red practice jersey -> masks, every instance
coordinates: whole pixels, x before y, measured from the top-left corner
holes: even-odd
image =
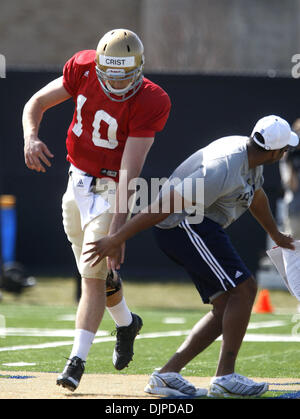
[[[128,137],[154,137],[155,133],[163,129],[168,118],[171,105],[169,97],[163,89],[145,77],[141,86],[137,93],[130,98],[122,102],[115,102],[108,98],[101,88],[95,69],[95,50],[85,50],[77,53],[65,64],[63,71],[63,84],[65,88],[72,96],[76,105],[72,122],[69,128],[66,142],[67,148],[67,160],[76,167],[95,177],[111,177],[117,182],[124,148]]]

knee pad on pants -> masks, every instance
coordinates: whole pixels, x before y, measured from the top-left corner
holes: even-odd
[[[119,276],[118,272],[116,277],[114,277],[114,273],[111,271],[109,272],[108,272],[106,280],[106,296],[108,297],[114,294],[120,290],[122,286],[122,283],[120,275]]]

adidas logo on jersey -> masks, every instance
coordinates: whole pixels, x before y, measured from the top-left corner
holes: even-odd
[[[89,71],[85,71],[84,76],[87,77],[88,77],[89,73]]]
[[[236,271],[235,275],[235,279],[236,279],[243,275],[243,273],[239,271]]]

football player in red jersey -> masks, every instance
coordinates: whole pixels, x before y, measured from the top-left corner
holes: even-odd
[[[45,143],[38,138],[38,131],[43,115],[46,110],[72,97],[75,103],[75,112],[67,134],[67,159],[70,163],[68,187],[62,202],[64,229],[71,244],[82,279],[82,292],[77,311],[74,343],[70,357],[62,374],[58,377],[57,384],[74,391],[77,387],[84,371],[84,365],[90,348],[101,321],[106,306],[116,324],[117,336],[113,357],[114,366],[121,371],[132,360],[134,339],[142,326],[142,319],[128,309],[123,294],[121,280],[114,265],[114,260],[110,259],[94,266],[84,261],[83,253],[86,249],[86,243],[92,242],[116,231],[125,223],[129,216],[128,201],[132,192],[127,189],[130,180],[138,177],[143,167],[146,157],[154,141],[155,133],[162,130],[166,123],[171,107],[169,96],[163,89],[143,76],[144,54],[143,44],[136,34],[126,29],[118,29],[107,32],[100,40],[96,50],[86,50],[78,52],[65,64],[62,76],[51,82],[32,96],[24,107],[23,118],[25,162],[28,168],[40,172],[45,172],[46,168],[51,166],[50,160],[54,157]],[[125,256],[122,248],[122,261]]]

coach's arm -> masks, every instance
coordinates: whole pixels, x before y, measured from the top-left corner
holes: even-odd
[[[159,223],[165,219],[178,208],[178,200],[180,200],[184,209],[185,199],[174,190],[172,188],[163,198],[159,198],[140,213],[133,217],[116,232],[98,241],[87,244],[92,246],[83,254],[89,254],[86,260],[86,262],[94,260],[90,266],[93,266],[100,262],[106,256],[114,260],[115,266],[112,268],[117,270],[122,262],[119,250],[123,243],[140,232],[149,228]],[[168,198],[170,205],[168,206],[163,205]]]
[[[276,222],[271,211],[268,198],[263,188],[259,188],[255,193],[250,207],[250,211],[253,216],[270,236],[277,246],[294,250],[293,239],[292,237],[286,234],[282,233],[278,230]]]

